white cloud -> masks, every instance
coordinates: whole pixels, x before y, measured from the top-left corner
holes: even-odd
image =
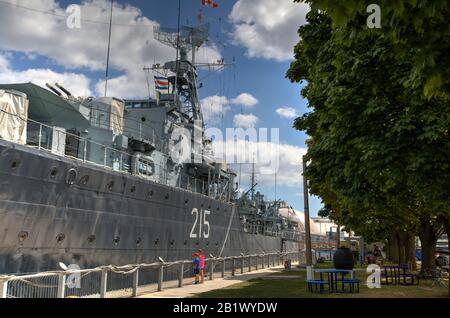
[[[205,98],[201,100],[201,104],[205,123],[209,125],[215,125],[219,124],[222,119],[226,116],[227,112],[231,110],[233,105],[238,106],[243,106],[247,108],[254,107],[259,101],[252,95],[248,93],[243,93],[236,97],[237,98],[230,99],[225,96],[214,95]],[[249,123],[252,118],[240,118],[244,124]],[[247,127],[245,126],[239,125],[239,127]],[[240,116],[246,116],[244,115],[237,115]]]
[[[45,83],[50,83],[52,84],[56,82],[62,85],[68,89],[76,96],[89,96],[92,94],[89,88],[90,84],[90,80],[85,75],[67,72],[61,73],[57,73],[49,69],[30,69],[23,71],[18,71],[11,68],[7,55],[0,54],[0,83],[4,84],[19,83],[26,83],[31,82],[45,88]]]
[[[297,110],[291,107],[284,107],[276,109],[276,113],[280,116],[286,118],[291,119],[299,117]]]
[[[234,24],[233,36],[235,43],[244,46],[247,50],[248,57],[257,57],[282,61],[293,59],[293,47],[299,40],[297,31],[300,26],[306,23],[306,13],[310,10],[309,5],[302,3],[295,3],[291,0],[260,0],[256,1],[252,0],[238,0],[235,4],[229,17],[230,21]]]
[[[249,107],[250,108],[258,104],[258,100],[253,96],[252,95],[247,93],[244,93],[240,95],[232,100],[232,103],[236,105],[241,105],[245,107]]]
[[[202,109],[205,123],[209,125],[217,125],[221,119],[230,109],[229,105],[229,101],[227,97],[223,96],[213,95],[215,96],[210,96],[205,98],[201,100]]]
[[[301,176],[302,156],[307,152],[306,148],[302,148],[297,146],[286,144],[280,144],[274,141],[251,141],[239,140],[237,141],[229,140],[225,142],[215,141],[213,145],[215,154],[220,154],[226,158],[236,158],[233,168],[236,172],[242,169],[242,182],[247,184],[246,180],[250,180],[252,170],[253,154],[255,155],[255,164],[257,181],[260,186],[273,186],[276,172],[278,185],[282,185],[299,187],[303,182]],[[242,162],[242,165],[237,165]]]
[[[19,6],[31,8],[32,10],[11,6],[2,6],[0,13],[0,49],[8,51],[22,52],[31,56],[38,55],[47,57],[59,65],[70,70],[81,70],[104,71],[106,63],[106,57],[110,8],[110,0],[87,0],[82,2],[81,7],[82,29],[69,29],[66,24],[66,10],[57,0],[21,0]],[[128,4],[119,4],[116,0],[114,9],[110,67],[122,73],[110,81],[108,95],[124,98],[129,97],[148,97],[148,88],[142,68],[156,62],[161,63],[175,58],[175,50],[156,41],[153,37],[153,27],[159,25],[156,21],[152,21],[143,15],[140,9]],[[201,49],[198,53],[198,62],[212,62],[220,59],[220,54],[214,44]],[[97,94],[103,95],[105,86],[98,82],[96,89]],[[152,94],[154,85],[152,79],[150,82]]]
[[[248,128],[253,128],[255,127],[257,122],[258,122],[258,117],[252,114],[238,114],[234,116],[234,123],[235,127]]]

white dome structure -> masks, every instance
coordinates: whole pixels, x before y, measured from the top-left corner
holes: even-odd
[[[305,217],[304,213],[297,210],[294,210],[290,208],[281,208],[280,207],[279,212],[281,216],[285,217],[297,222],[299,226],[299,230],[302,232],[305,232]],[[310,218],[310,230],[311,234],[313,234],[320,235],[321,233],[319,228],[316,223],[312,220]]]

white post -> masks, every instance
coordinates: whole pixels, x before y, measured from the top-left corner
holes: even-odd
[[[158,279],[158,290],[159,292],[162,291],[163,279],[164,272],[163,268],[164,266],[162,263],[159,268]]]
[[[8,298],[7,297],[7,293],[8,281],[0,281],[0,299]]]
[[[251,262],[251,256],[249,256],[248,259],[249,265],[248,263],[249,271],[250,273],[252,271]]]
[[[57,294],[57,298],[65,298],[65,291],[66,279],[66,275],[62,274],[61,273],[58,277],[58,285]]]
[[[179,275],[179,279],[178,286],[180,289],[183,285],[184,273],[184,263],[181,263],[180,266]]]
[[[210,259],[209,273],[210,275],[209,279],[212,280],[213,280],[214,268],[214,263],[213,259]]]
[[[107,296],[107,276],[108,272],[107,269],[103,269],[101,273],[101,277],[100,294],[100,298],[106,298]]]
[[[41,123],[39,130],[39,134],[38,139],[39,137],[38,144],[38,149],[41,150],[42,134],[42,125]]]
[[[138,293],[139,281],[139,269],[138,269],[134,272],[133,277],[133,290],[132,295],[133,297],[137,297]]]
[[[231,275],[234,276],[235,276],[235,259],[233,256],[232,261],[232,271]]]
[[[104,160],[104,167],[107,167],[107,148],[105,145]]]

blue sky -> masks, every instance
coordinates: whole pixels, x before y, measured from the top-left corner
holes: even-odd
[[[209,22],[211,29],[208,49],[198,58],[209,61],[222,57],[228,62],[236,61],[236,65],[218,73],[200,72],[200,78],[207,76],[200,91],[201,98],[221,97],[225,104],[216,106],[221,112],[210,125],[225,128],[247,124],[236,122],[236,114],[251,115],[256,119],[255,128],[279,128],[282,155],[277,191],[278,197],[287,201],[296,209],[303,210],[300,155],[305,146],[305,134],[292,128],[293,119],[280,116],[276,110],[289,108],[300,116],[307,111],[307,101],[301,98],[299,85],[291,83],[284,77],[292,59],[292,47],[297,40],[296,30],[304,21],[304,16],[308,8],[304,5],[294,4],[289,0],[225,0],[215,0],[219,5],[218,9],[202,7],[200,0],[182,0],[181,24],[195,24],[198,10],[202,9],[205,22]],[[21,0],[12,6],[5,3],[12,0],[0,1],[0,60],[0,82],[35,82],[39,84],[55,81],[61,82],[68,88],[81,95],[98,95],[101,90],[104,76],[104,61],[106,57],[107,33],[108,9],[106,0],[79,1],[53,0]],[[173,52],[152,41],[152,24],[176,28],[178,0],[152,1],[120,0],[116,2],[111,57],[111,93],[119,97],[137,97],[147,90],[142,66],[174,59]],[[82,4],[82,29],[68,31],[61,16],[67,14],[64,9],[71,4]],[[259,189],[270,198],[274,198],[274,176],[259,176]],[[258,103],[233,102],[241,93],[253,97]],[[311,211],[314,216],[320,207],[320,199],[311,198]],[[249,188],[248,164],[242,177],[242,188]]]

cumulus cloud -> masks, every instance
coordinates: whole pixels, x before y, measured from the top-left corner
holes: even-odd
[[[67,27],[66,9],[57,0],[21,0],[19,6],[2,6],[0,13],[0,49],[8,51],[22,52],[31,56],[35,55],[44,56],[68,70],[79,70],[104,71],[106,64],[106,57],[109,22],[110,0],[86,0],[81,3],[81,29],[71,29]],[[158,62],[165,62],[175,57],[175,50],[156,41],[153,36],[153,27],[160,25],[144,16],[140,10],[132,5],[115,2],[113,20],[114,24],[111,41],[111,52],[110,67],[121,74],[111,79],[108,95],[124,98],[129,97],[148,97],[148,89],[143,67]],[[214,44],[201,49],[198,53],[198,62],[213,62],[219,60],[221,56]],[[98,83],[95,87],[97,94],[103,95],[104,85]],[[152,79],[150,82],[152,93],[154,85]]]
[[[230,99],[225,96],[214,95],[205,98],[201,100],[202,109],[205,123],[209,125],[217,125],[226,114],[231,110],[233,105],[236,106],[242,106],[248,108],[254,107],[259,101],[252,95],[248,93],[244,93],[234,98]],[[238,126],[241,127],[246,127],[244,126]]]
[[[307,149],[288,144],[281,144],[273,140],[250,141],[241,139],[239,140],[216,141],[213,146],[214,152],[222,157],[222,159],[233,163],[233,169],[242,169],[242,180],[249,180],[251,175],[253,158],[255,158],[255,165],[258,185],[263,186],[272,186],[274,182],[274,177],[277,173],[277,182],[281,185],[294,186],[298,187],[302,182],[301,174],[302,156],[307,153]]]
[[[230,105],[229,101],[227,97],[215,95],[204,98],[201,102],[204,120],[208,125],[215,125],[219,123],[221,118],[230,110]]]
[[[281,107],[283,108],[278,108],[276,111],[277,114],[282,117],[285,118],[291,119],[299,117],[297,110],[291,107]]]
[[[258,100],[253,96],[252,95],[247,93],[244,93],[240,95],[232,100],[232,103],[236,105],[240,105],[246,107],[253,107],[258,104]]]
[[[299,40],[297,31],[300,26],[306,23],[306,14],[310,10],[309,5],[303,3],[299,4],[289,0],[279,1],[281,0],[238,0],[235,4],[229,17],[230,21],[234,25],[233,38],[236,44],[244,46],[247,50],[247,55],[250,57],[273,59],[277,61],[285,61],[293,58],[293,47]]]
[[[85,75],[67,72],[62,73],[58,73],[48,69],[29,69],[24,71],[20,71],[12,69],[8,56],[4,54],[0,54],[0,83],[4,84],[19,83],[26,83],[31,82],[45,88],[45,83],[58,83],[69,89],[71,93],[77,96],[90,96],[92,93],[90,89],[90,80]]]
[[[238,114],[234,116],[234,123],[235,127],[248,128],[253,128],[255,127],[257,122],[258,122],[258,117],[252,114]]]

